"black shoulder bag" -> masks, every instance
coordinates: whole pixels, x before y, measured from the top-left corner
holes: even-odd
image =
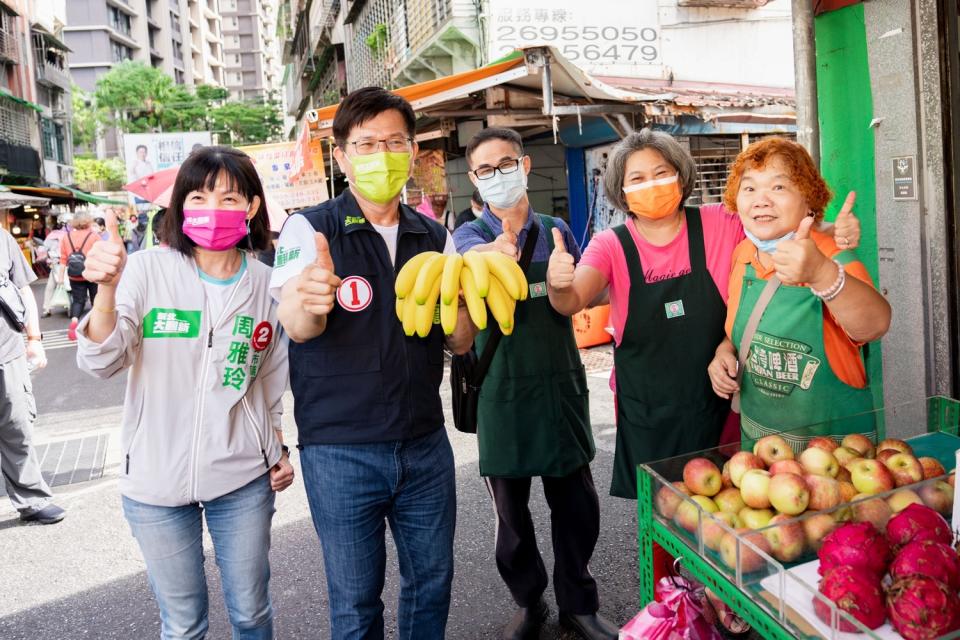
[[[452,356],[450,374],[452,397],[452,409],[455,428],[463,433],[477,433],[478,400],[482,384],[503,335],[496,322],[490,322],[490,336],[479,359],[474,348],[465,354]],[[530,263],[539,233],[539,225],[534,223],[526,237],[519,262],[519,266],[525,273]]]

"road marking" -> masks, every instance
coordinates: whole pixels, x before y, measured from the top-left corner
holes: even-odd
[[[77,347],[77,342],[69,340],[66,329],[44,332],[43,345],[45,350],[48,351],[60,349],[73,348]]]

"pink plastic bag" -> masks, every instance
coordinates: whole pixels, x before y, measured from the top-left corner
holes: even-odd
[[[661,579],[655,587],[656,601],[649,604],[620,630],[619,640],[722,640],[722,635],[705,617],[702,605],[703,591],[682,577],[666,577]]]

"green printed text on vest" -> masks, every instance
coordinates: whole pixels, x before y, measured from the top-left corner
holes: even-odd
[[[752,340],[748,362],[748,369],[757,388],[766,395],[781,397],[789,395],[798,387],[803,390],[809,389],[821,363],[821,359],[813,355],[811,346],[796,340],[787,339],[757,331]]]
[[[201,310],[189,310],[162,308],[153,308],[145,315],[143,323],[143,338],[196,338],[200,335]]]

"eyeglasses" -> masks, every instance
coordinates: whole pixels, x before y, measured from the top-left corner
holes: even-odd
[[[350,141],[347,143],[353,145],[355,150],[358,155],[369,155],[375,153],[379,150],[381,143],[385,146],[388,151],[398,153],[406,152],[412,150],[412,138],[408,137],[401,137],[397,136],[386,139],[362,139],[354,141]]]
[[[506,160],[494,167],[487,166],[483,166],[471,172],[480,180],[492,179],[498,170],[502,175],[510,174],[518,170],[523,157]]]

